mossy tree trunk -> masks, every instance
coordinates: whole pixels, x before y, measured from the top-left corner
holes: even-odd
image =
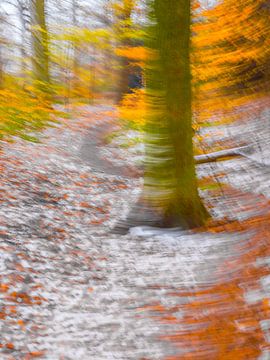
[[[116,227],[120,229],[141,225],[152,225],[162,227],[172,227],[193,228],[203,225],[208,216],[207,212],[199,196],[196,177],[192,138],[193,134],[192,127],[192,103],[190,60],[190,0],[150,0],[150,23],[148,41],[149,53],[153,55],[149,60],[146,71],[146,95],[148,110],[145,141],[146,145],[145,172],[143,189],[141,197],[125,223]]]
[[[48,32],[47,29],[45,13],[45,0],[31,0],[32,30],[33,59],[33,73],[35,84],[39,90],[49,95],[50,93],[50,85],[49,62]]]

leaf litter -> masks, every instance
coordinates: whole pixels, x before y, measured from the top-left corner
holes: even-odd
[[[87,107],[72,120],[66,120],[43,133],[41,143],[33,143],[17,140],[13,143],[4,143],[1,161],[1,191],[0,228],[1,244],[0,267],[1,271],[0,284],[0,347],[1,359],[91,359],[95,360],[116,359],[201,359],[203,355],[212,358],[245,359],[268,356],[269,282],[269,230],[267,224],[270,217],[268,168],[263,168],[244,158],[237,159],[212,165],[206,164],[198,166],[199,177],[211,176],[220,180],[221,187],[207,188],[202,192],[217,221],[207,228],[194,232],[172,231],[138,228],[121,237],[110,233],[110,229],[118,219],[126,214],[131,202],[135,201],[140,191],[141,179],[128,177],[118,169],[116,175],[106,170],[102,157],[118,150],[117,146],[101,147],[99,141],[95,141],[90,149],[96,156],[82,157],[82,149],[91,136],[96,136],[96,129],[114,120],[115,114],[109,107]],[[133,155],[128,148],[118,152],[118,166],[124,168]],[[224,133],[228,130],[218,128],[216,134]]]

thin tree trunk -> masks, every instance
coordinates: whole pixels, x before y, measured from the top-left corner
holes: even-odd
[[[27,38],[29,34],[29,25],[28,10],[29,10],[25,2],[23,1],[17,0],[17,5],[19,10],[19,14],[21,29],[21,35],[20,33],[21,39],[20,49],[21,57],[21,75],[25,82],[26,73],[27,69],[27,53],[25,43],[27,43]]]
[[[3,64],[2,51],[0,47],[0,89],[1,91],[4,87],[4,68]],[[1,42],[0,44],[1,46]]]
[[[124,97],[129,91],[129,62],[125,57],[121,57],[119,63],[120,70],[119,75],[119,79],[117,93],[116,101],[118,104],[122,101]]]
[[[79,86],[80,82],[80,78],[79,74],[80,70],[79,55],[79,49],[76,40],[74,41],[73,42],[73,62],[72,66],[73,80],[72,84],[73,90],[73,94],[76,94],[76,90]],[[76,0],[72,0],[72,24],[75,30],[78,26],[78,18],[77,14],[78,4]]]
[[[37,87],[45,93],[49,93],[50,76],[49,73],[49,57],[48,38],[48,34],[45,15],[45,4],[44,0],[32,0],[32,30],[33,56],[33,67],[34,79],[36,83]]]
[[[130,25],[131,17],[134,6],[134,0],[122,0],[122,7],[121,14],[118,15],[119,19],[118,20],[119,22],[116,28],[117,37],[120,39],[119,44],[120,48],[128,48],[131,44],[130,40],[130,36],[128,33],[130,29]],[[130,72],[129,65],[129,60],[125,57],[120,57],[119,62],[119,79],[117,93],[117,97],[116,99],[117,103],[120,103],[124,96],[128,93],[129,89],[129,76]]]

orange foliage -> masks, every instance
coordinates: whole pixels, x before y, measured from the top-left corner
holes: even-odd
[[[130,60],[132,60],[138,62],[138,64],[142,66],[145,62],[148,56],[147,49],[144,47],[140,46],[136,47],[134,46],[132,47],[123,47],[115,49],[115,51],[116,55],[128,58]]]
[[[235,113],[236,108],[257,98],[264,97],[267,93],[267,86],[270,73],[268,69],[270,56],[269,37],[270,30],[269,23],[269,12],[265,5],[265,0],[254,1],[250,0],[224,0],[214,7],[196,15],[193,27],[194,36],[192,40],[193,44],[192,66],[195,94],[195,102],[194,107],[198,121],[202,122],[213,117],[221,119],[225,118],[232,120],[240,116]]]
[[[203,123],[211,121],[230,122],[247,114],[237,110],[244,105],[255,100],[262,99],[267,95],[270,78],[270,45],[269,11],[264,0],[240,0],[236,2],[232,0],[224,0],[212,8],[202,11],[197,11],[199,7],[198,2],[193,3],[194,16],[191,59],[194,95],[193,99],[194,113],[194,119],[196,123]],[[136,93],[126,96],[120,110],[121,117],[126,118],[134,124],[141,125],[143,112],[145,111],[145,105],[142,106],[142,98]],[[143,67],[149,56],[147,49],[143,47],[129,47],[116,48],[116,54],[128,58]],[[137,113],[139,108],[143,108],[142,112]],[[136,111],[132,115],[132,110]]]
[[[145,91],[141,89],[137,90],[135,90],[131,93],[126,95],[123,100],[119,107],[119,110],[120,118],[129,124],[133,127],[140,129],[142,129],[145,124],[146,105],[145,98]]]
[[[246,193],[227,187],[226,196],[237,199],[243,196],[251,202],[260,206],[260,215],[251,218],[240,223],[236,222],[220,227],[219,231],[240,231],[245,234],[250,234],[249,241],[234,243],[230,257],[220,261],[216,270],[216,278],[211,282],[202,284],[198,283],[192,288],[187,286],[173,291],[167,291],[166,298],[174,297],[173,306],[164,307],[161,303],[148,304],[143,308],[138,308],[138,312],[149,312],[149,316],[153,319],[167,325],[174,324],[174,330],[165,333],[159,338],[173,344],[179,351],[179,355],[175,349],[175,355],[166,357],[166,360],[190,359],[197,360],[211,359],[220,360],[253,360],[259,358],[264,350],[270,347],[262,325],[264,320],[268,321],[270,314],[269,299],[262,294],[261,280],[269,276],[269,267],[265,265],[258,265],[258,259],[267,259],[270,255],[270,248],[269,244],[270,234],[269,230],[270,210],[269,203],[261,196]],[[246,295],[250,292],[261,295],[249,300]]]

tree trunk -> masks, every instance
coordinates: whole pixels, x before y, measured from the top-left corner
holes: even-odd
[[[120,104],[124,97],[129,91],[129,62],[127,58],[121,57],[120,61],[119,62],[120,71],[119,72],[119,80],[118,84],[117,95],[116,100],[117,104]]]
[[[72,85],[73,95],[77,94],[78,87],[80,86],[80,69],[79,54],[80,54],[78,45],[76,40],[74,40],[72,46],[73,44],[73,61],[72,68],[73,80]],[[72,24],[74,28],[74,29],[78,28],[78,17],[77,13],[78,9],[78,5],[77,0],[72,0]]]
[[[146,74],[146,91],[148,110],[146,133],[146,152],[144,185],[142,195],[138,203],[129,215],[126,222],[116,227],[116,231],[125,232],[130,226],[151,225],[162,227],[170,227],[193,228],[203,225],[209,215],[202,203],[198,193],[192,138],[193,134],[192,127],[191,92],[190,51],[190,0],[150,0],[150,17],[149,42],[148,46],[153,54],[147,65]]]
[[[2,51],[0,47],[0,89],[1,91],[4,87],[4,71],[3,66]],[[0,44],[1,46],[1,42],[0,40]]]
[[[129,31],[131,26],[130,21],[131,23],[131,17],[134,6],[134,0],[122,0],[122,4],[121,9],[116,16],[118,18],[116,28],[116,35],[119,40],[119,48],[128,48],[131,44]],[[120,57],[119,62],[119,78],[116,102],[120,103],[124,96],[128,93],[129,89],[129,72],[130,74],[129,65],[129,60],[125,57]]]
[[[20,49],[21,57],[21,74],[20,74],[23,80],[23,87],[24,85],[26,76],[27,68],[27,52],[26,48],[27,44],[27,39],[29,35],[29,25],[30,27],[29,19],[28,14],[29,16],[29,9],[26,2],[25,1],[17,0],[17,7],[18,5],[20,23],[21,31],[20,37],[21,37]]]
[[[50,82],[49,67],[49,56],[48,39],[48,35],[45,14],[45,4],[44,0],[32,0],[31,4],[32,6],[32,33],[33,55],[33,72],[35,83],[38,89],[45,93],[49,94],[50,92],[49,86]]]

